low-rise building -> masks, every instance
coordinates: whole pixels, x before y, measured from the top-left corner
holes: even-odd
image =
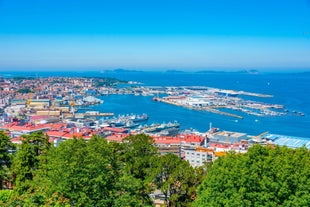
[[[191,166],[196,167],[202,166],[204,164],[208,162],[212,162],[215,158],[215,155],[213,150],[206,148],[198,147],[195,149],[184,149],[184,159],[188,161],[191,165]]]
[[[234,132],[226,131],[221,131],[212,134],[212,137],[209,137],[211,142],[228,143],[240,143],[241,141],[242,140],[247,139],[247,134],[245,133]]]

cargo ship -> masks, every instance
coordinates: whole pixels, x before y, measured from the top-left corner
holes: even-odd
[[[147,121],[149,118],[147,114],[135,115],[137,114],[133,114],[129,115],[120,115],[117,117],[116,117],[109,119],[103,121],[111,126],[116,127],[120,127],[133,128],[138,126],[142,123]]]
[[[148,120],[149,118],[147,114],[143,114],[139,115],[132,115],[129,117],[131,121],[132,120],[134,122],[143,122]]]
[[[179,130],[180,124],[176,121],[174,122],[170,122],[166,124],[167,123],[157,124],[153,124],[149,126],[147,126],[141,129],[142,132],[147,133],[158,133],[164,131],[171,131],[173,129]]]

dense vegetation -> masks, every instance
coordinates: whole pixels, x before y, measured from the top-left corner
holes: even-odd
[[[268,147],[264,147],[258,145],[249,149],[248,153],[243,155],[232,153],[225,157],[219,158],[208,172],[207,176],[198,190],[198,197],[194,204],[198,207],[203,206],[210,206],[214,207],[221,206],[271,206],[310,206],[310,152],[305,148],[296,149],[296,150],[283,147],[275,147],[275,149]]]
[[[55,149],[48,141],[48,137],[41,132],[25,136],[23,141],[12,158],[12,165],[7,164],[6,168],[11,170],[1,170],[8,174],[14,185],[13,190],[0,190],[0,206],[7,206],[154,206],[153,202],[149,195],[159,188],[166,196],[167,206],[188,206],[195,196],[197,186],[202,182],[201,173],[194,169],[186,162],[173,155],[159,156],[157,149],[153,145],[153,139],[145,135],[130,136],[124,143],[109,143],[103,138],[95,136],[88,142],[82,139],[74,139],[63,142]],[[1,133],[4,145],[11,146],[7,136]],[[2,150],[1,154],[10,155],[7,150]]]
[[[21,93],[31,93],[32,91],[28,88],[23,88],[21,89],[20,89],[16,92]]]
[[[3,188],[0,192],[0,206],[154,206],[150,196],[155,190],[160,190],[167,206],[283,206],[309,206],[310,200],[310,152],[305,148],[295,150],[284,147],[278,147],[274,149],[270,147],[254,146],[245,154],[230,153],[225,157],[218,158],[212,165],[201,168],[193,168],[186,162],[171,154],[160,156],[153,144],[153,139],[145,135],[130,136],[122,143],[108,143],[104,138],[95,136],[89,141],[77,138],[63,142],[56,148],[49,143],[47,136],[40,132],[25,136],[21,145],[17,146],[17,151],[13,153],[15,147],[4,133],[0,131],[0,151],[1,171],[0,176]],[[9,189],[11,182],[14,190]]]
[[[98,78],[94,79],[94,84],[96,87],[109,86],[113,86],[117,84],[124,83],[128,83],[128,81],[119,80],[114,78]]]

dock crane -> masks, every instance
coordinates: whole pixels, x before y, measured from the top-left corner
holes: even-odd
[[[33,96],[32,92],[31,94],[30,92],[27,100],[26,98],[26,108],[28,109],[31,103],[31,100]]]
[[[229,144],[229,140],[230,134],[228,131],[226,134],[226,144]]]
[[[75,104],[74,99],[72,99],[71,102],[71,108],[73,116],[74,116],[75,110],[74,108]]]
[[[263,136],[269,133],[270,132],[264,132],[254,137],[253,138],[258,141],[261,142],[262,140],[262,136]]]

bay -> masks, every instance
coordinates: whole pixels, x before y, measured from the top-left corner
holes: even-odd
[[[211,121],[213,126],[225,130],[243,132],[254,135],[267,131],[271,133],[282,134],[294,136],[310,137],[310,73],[271,73],[257,74],[235,73],[198,73],[190,72],[180,73],[158,72],[130,72],[126,71],[120,72],[105,72],[93,71],[76,73],[72,71],[42,71],[38,72],[26,71],[21,72],[1,72],[0,75],[4,77],[19,76],[36,76],[40,77],[55,76],[67,76],[76,77],[80,76],[91,77],[111,77],[123,80],[128,80],[142,82],[144,86],[206,86],[226,89],[241,90],[249,92],[269,94],[275,96],[272,98],[243,97],[247,99],[284,105],[290,111],[299,111],[305,114],[305,116],[300,116],[290,112],[287,116],[273,117],[258,117],[238,112],[234,113],[239,114],[245,119],[239,119],[211,113],[191,110],[162,103],[152,101],[152,97],[145,96],[123,95],[112,95],[99,97],[106,102],[101,105],[91,106],[92,110],[98,110],[102,112],[112,112],[116,114],[126,114],[135,113],[137,114],[146,113],[150,116],[149,123],[161,122],[178,121],[181,125],[181,129],[193,128],[203,132],[208,130]]]

